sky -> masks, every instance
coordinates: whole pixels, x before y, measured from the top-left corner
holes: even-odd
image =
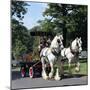
[[[31,6],[28,6],[28,11],[25,15],[23,20],[24,24],[24,26],[25,26],[29,29],[30,29],[34,26],[38,25],[37,21],[40,20],[44,19],[43,15],[42,14],[47,6],[47,3],[41,3],[33,2],[29,2],[27,3]]]

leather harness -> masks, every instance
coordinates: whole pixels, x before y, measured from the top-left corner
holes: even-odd
[[[51,52],[54,54],[52,55],[59,56],[61,51],[60,49],[59,52],[56,52],[55,48],[53,48],[52,47]]]
[[[72,54],[76,56],[77,55],[79,55],[79,51],[75,52],[72,48],[70,44],[70,49]],[[79,48],[78,44],[77,45]]]

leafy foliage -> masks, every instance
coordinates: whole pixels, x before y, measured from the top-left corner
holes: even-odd
[[[63,33],[64,41],[64,45],[65,47],[67,42],[68,44],[69,39],[73,38],[71,39],[73,39],[78,36],[81,37],[82,37],[83,45],[85,49],[87,46],[87,6],[83,5],[79,5],[63,4],[58,4],[50,3],[43,14],[46,17],[45,20],[41,21],[41,27],[44,27],[41,29],[48,31],[46,30],[51,30],[52,32],[56,32],[56,33],[58,32]],[[68,41],[67,39],[68,37]],[[86,37],[83,37],[84,36]]]
[[[25,14],[26,14],[27,10],[26,6],[28,6],[28,4],[22,1],[12,1],[11,6],[11,16],[15,16],[20,19],[23,19]]]
[[[17,58],[18,57],[20,56],[27,51],[27,49],[25,45],[24,46],[20,40],[16,39],[16,42],[12,52],[13,52],[13,54],[16,60]]]
[[[87,6],[83,5],[75,5],[67,4],[49,3],[48,6],[42,14],[43,14],[44,18],[44,20],[40,20],[38,21],[39,25],[38,26],[34,26],[32,29],[28,30],[23,24],[23,20],[24,16],[28,11],[27,6],[29,6],[26,2],[20,1],[12,1],[11,6],[11,20],[12,42],[12,54],[15,58],[19,56],[21,56],[25,53],[28,53],[33,52],[33,57],[36,58],[40,58],[38,57],[39,55],[38,50],[37,48],[39,44],[39,38],[41,37],[36,36],[34,37],[30,35],[30,32],[33,31],[45,31],[55,33],[53,34],[59,33],[63,33],[64,41],[63,40],[65,48],[66,47],[70,41],[72,39],[76,38],[78,36],[82,38],[83,44],[83,48],[86,49],[87,49]]]
[[[32,51],[32,47],[33,41],[31,35],[30,37],[30,32],[28,30],[23,24],[23,22],[19,22],[24,18],[24,16],[27,12],[27,8],[25,7],[29,5],[25,2],[21,1],[12,1],[11,8],[11,15],[12,13],[11,21],[12,25],[11,23],[12,28],[11,26],[12,34],[12,56],[13,54],[14,58],[18,58],[16,57],[21,56],[25,53],[31,52]],[[18,17],[18,21],[17,19]]]

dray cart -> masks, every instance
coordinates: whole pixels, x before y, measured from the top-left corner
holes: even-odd
[[[35,78],[41,77],[42,73],[42,65],[41,61],[33,61],[29,62],[20,62],[21,70],[20,69],[21,75],[22,77],[26,77]],[[50,72],[50,66],[49,64],[46,68],[47,73]]]
[[[29,62],[20,62],[21,70],[20,70],[22,77],[28,77],[32,78],[37,77],[41,77],[42,67],[41,61],[31,61]]]

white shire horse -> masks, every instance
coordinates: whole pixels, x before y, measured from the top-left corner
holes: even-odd
[[[75,71],[80,71],[80,67],[79,58],[79,53],[81,53],[82,49],[82,43],[81,38],[79,38],[77,37],[71,44],[71,46],[67,48],[64,48],[61,52],[61,56],[66,57],[68,59],[69,69],[70,74],[71,72],[70,66],[71,68],[71,62],[74,61],[75,61],[75,66],[76,64]]]
[[[43,77],[43,79],[45,79],[45,80],[49,78],[52,78],[53,75],[53,72],[54,72],[54,65],[57,61],[60,61],[58,60],[58,56],[60,56],[59,52],[60,53],[61,50],[64,48],[62,41],[63,40],[63,36],[59,34],[55,36],[54,39],[53,39],[49,48],[48,47],[43,48],[40,53],[41,61],[42,62],[42,77]],[[54,78],[55,80],[60,80],[60,77],[59,77],[59,67],[56,69],[56,73]],[[50,64],[50,67],[51,67],[51,71],[50,70],[49,77],[48,76],[46,72],[46,66],[47,64],[46,63]],[[59,55],[58,54],[59,54]]]

